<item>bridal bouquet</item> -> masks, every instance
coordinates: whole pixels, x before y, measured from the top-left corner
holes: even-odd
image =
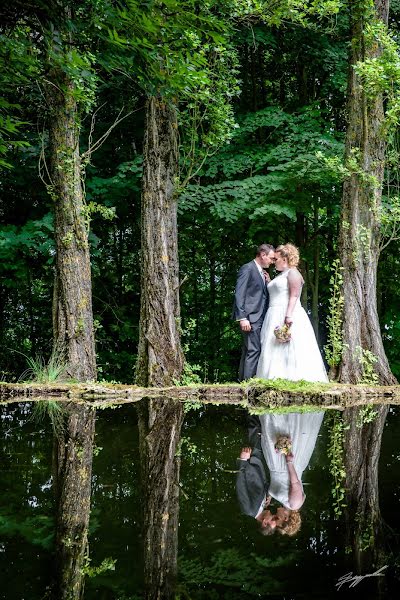
[[[290,326],[289,326],[285,324],[284,325],[275,327],[274,331],[274,335],[275,335],[277,341],[281,343],[286,343],[290,341],[291,337]]]
[[[292,447],[292,442],[289,436],[280,436],[275,444],[275,449],[276,453],[281,454],[287,455],[291,453]]]

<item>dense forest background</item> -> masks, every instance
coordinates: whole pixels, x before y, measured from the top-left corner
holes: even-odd
[[[181,319],[185,357],[204,381],[235,381],[241,346],[240,333],[230,317],[236,274],[240,265],[252,259],[257,244],[294,242],[300,248],[305,285],[302,300],[308,310],[321,346],[326,343],[331,271],[337,257],[346,126],[346,98],[349,46],[349,7],[347,2],[275,2],[262,12],[260,3],[205,3],[215,31],[206,43],[201,39],[207,24],[189,31],[189,9],[200,11],[201,2],[114,2],[86,0],[73,9],[67,27],[77,41],[71,61],[62,68],[81,84],[80,147],[85,158],[85,218],[90,227],[89,233],[98,378],[110,381],[132,382],[139,342],[142,167],[146,96],[168,85],[178,108],[180,171],[178,210]],[[43,49],[45,4],[17,2],[4,9],[0,35],[1,89],[0,124],[2,167],[0,185],[0,380],[16,381],[26,367],[26,356],[50,356],[53,342],[52,309],[55,253],[53,199],[47,178],[49,155],[48,133],[50,114],[47,88],[50,68]],[[399,241],[395,238],[381,253],[378,274],[378,310],[386,351],[393,374],[400,377],[400,324],[398,318]],[[383,203],[395,207],[399,183],[396,129],[388,143]],[[150,6],[173,21],[171,43],[160,48],[155,24],[144,17]],[[173,82],[148,65],[165,62],[170,55],[183,66]],[[184,69],[205,72],[204,61],[208,64],[207,86],[199,75],[198,92],[186,87]],[[400,23],[400,2],[392,0],[389,27],[396,42]],[[57,11],[63,2],[49,3]],[[177,8],[184,14],[174,21]],[[195,58],[189,65],[185,52]],[[243,5],[257,5],[253,12]]]

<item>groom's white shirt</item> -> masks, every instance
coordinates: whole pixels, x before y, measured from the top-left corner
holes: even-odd
[[[261,503],[260,507],[255,517],[256,519],[259,516],[264,509],[264,507],[266,500],[266,496],[265,496]]]
[[[259,264],[256,260],[257,259],[253,259],[254,262],[258,270],[261,277],[262,277],[263,283],[265,283],[265,280],[262,267]]]

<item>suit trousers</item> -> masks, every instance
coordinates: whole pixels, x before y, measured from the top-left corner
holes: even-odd
[[[242,354],[239,369],[239,381],[247,380],[255,376],[258,362],[261,350],[261,344],[260,337],[262,325],[264,319],[264,315],[258,320],[250,325],[252,328],[250,332],[242,332],[243,338]]]

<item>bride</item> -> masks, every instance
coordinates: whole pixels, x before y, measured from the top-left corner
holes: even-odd
[[[299,253],[296,247],[290,244],[277,246],[275,253],[275,269],[281,273],[268,284],[269,307],[264,320],[261,332],[261,352],[257,368],[256,377],[267,379],[305,380],[312,382],[327,382],[328,378],[311,323],[299,300],[304,281],[297,268],[299,261]],[[276,499],[281,505],[276,516],[272,516],[265,528],[265,533],[272,533],[277,530],[290,535],[297,533],[301,523],[299,511],[305,500],[302,482],[302,474],[307,467],[314,449],[324,414],[320,411],[312,413],[265,414],[260,416],[262,450],[269,469],[271,479],[267,495]],[[290,328],[291,340],[282,344],[275,336],[274,330],[284,324]],[[276,444],[282,436],[286,436],[291,440],[292,448],[290,454],[277,453]]]
[[[267,379],[303,380],[313,382],[328,382],[327,375],[311,323],[300,302],[301,289],[304,282],[300,273],[297,268],[299,261],[299,253],[296,247],[290,244],[279,245],[275,252],[275,269],[281,273],[268,284],[269,307],[264,320],[261,332],[261,352],[257,368],[256,377]],[[274,334],[275,328],[284,324],[290,327],[291,341],[284,343],[278,341]]]

